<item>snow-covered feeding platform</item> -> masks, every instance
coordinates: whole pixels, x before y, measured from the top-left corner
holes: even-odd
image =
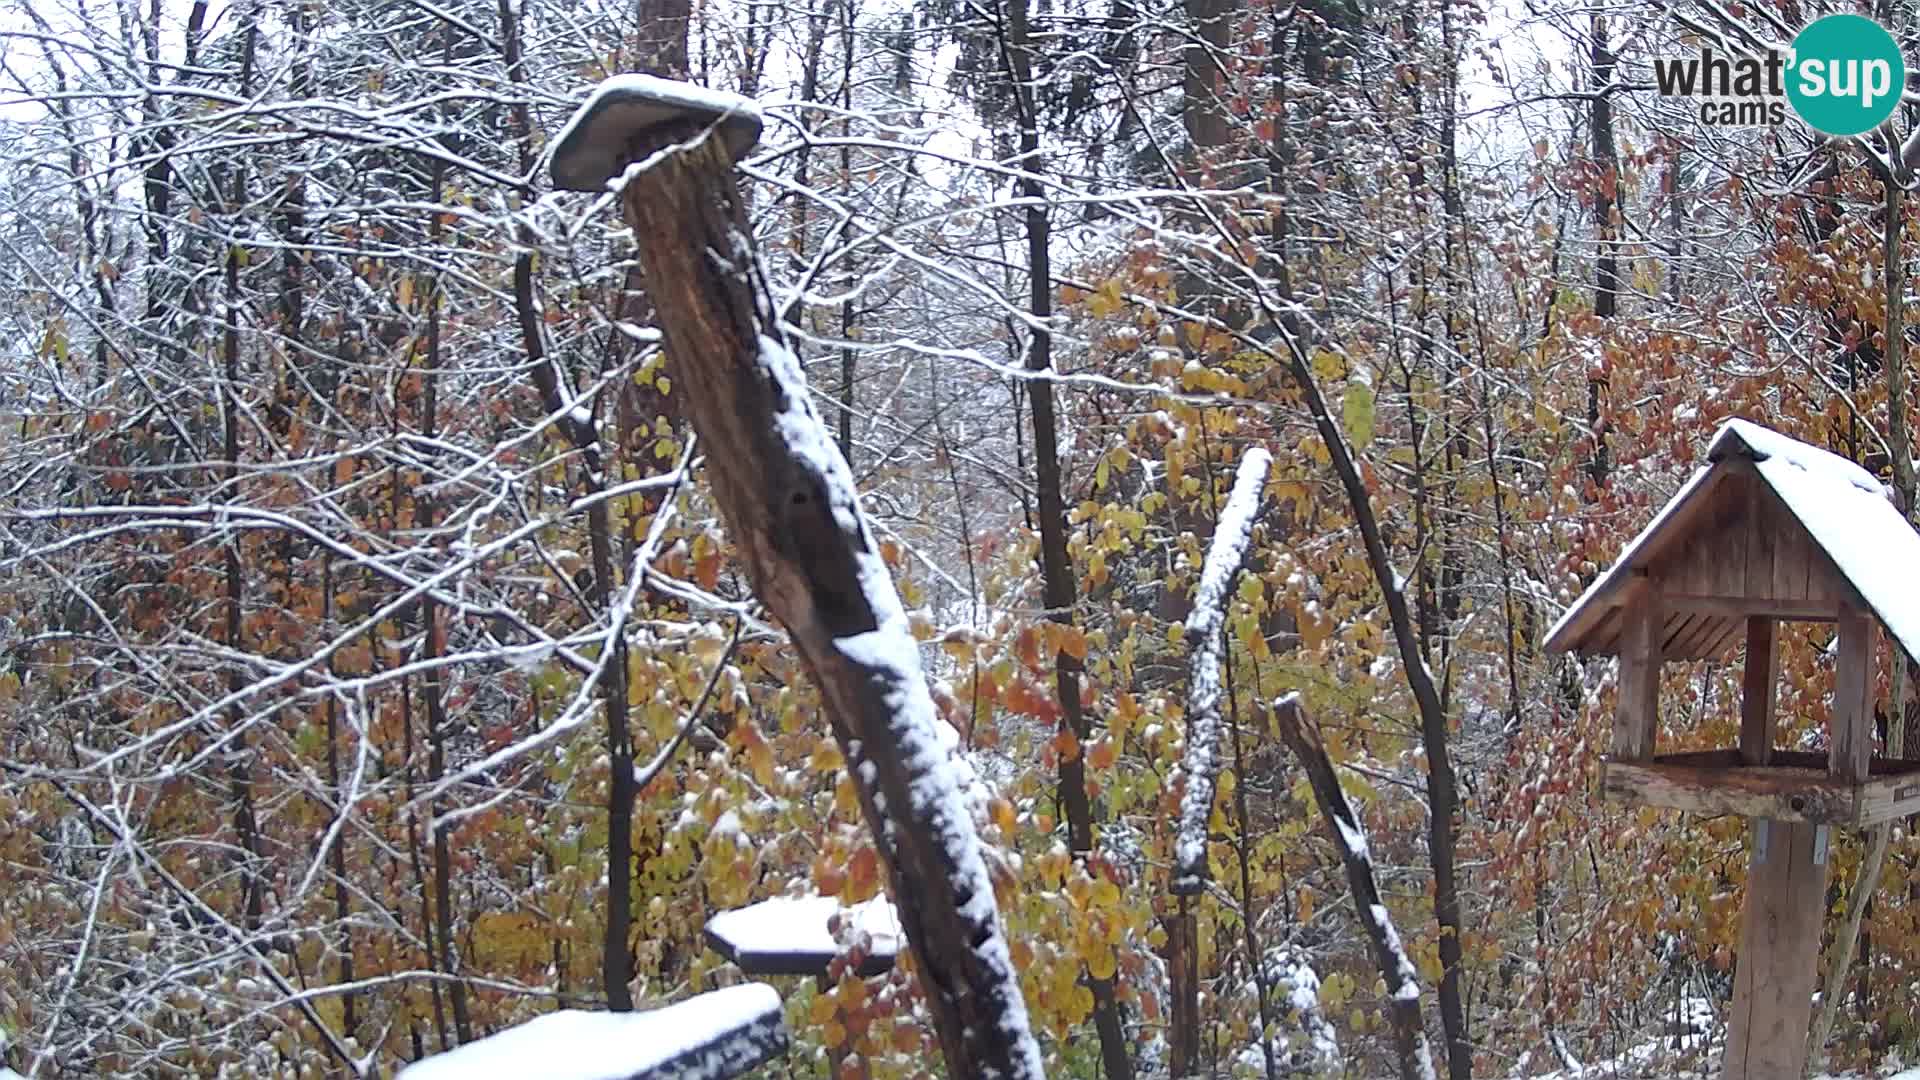
[[[784,1053],[789,1043],[778,994],[768,985],[753,983],[712,991],[660,1009],[645,1012],[615,1013],[563,1010],[544,1015],[456,1049],[424,1059],[402,1071],[400,1080],[729,1080]]]
[[[883,896],[845,908],[833,896],[776,897],[714,916],[704,928],[709,944],[748,975],[825,975],[834,959],[846,953],[853,973],[866,978],[890,971],[906,941],[892,903]]]

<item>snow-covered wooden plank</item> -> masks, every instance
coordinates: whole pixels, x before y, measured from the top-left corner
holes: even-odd
[[[701,994],[674,1005],[646,1012],[617,1013],[565,1010],[550,1013],[446,1053],[427,1058],[402,1071],[400,1080],[728,1080],[784,1053],[789,1042],[778,994],[766,984],[751,983]]]
[[[835,958],[847,951],[859,957],[852,970],[863,977],[882,974],[892,969],[904,942],[897,912],[884,896],[848,908],[831,896],[776,897],[713,916],[704,929],[710,945],[748,975],[824,975]]]
[[[1220,512],[1185,629],[1189,649],[1188,700],[1182,772],[1185,783],[1176,835],[1175,863],[1171,891],[1176,894],[1198,894],[1208,877],[1207,836],[1217,774],[1221,719],[1223,627],[1234,580],[1245,560],[1272,456],[1263,448],[1253,447],[1242,457],[1230,496]]]

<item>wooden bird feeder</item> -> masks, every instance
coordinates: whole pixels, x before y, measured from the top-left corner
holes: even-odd
[[[1830,826],[1866,827],[1920,811],[1920,762],[1874,758],[1873,707],[1880,626],[1910,656],[1920,647],[1920,605],[1909,601],[1902,570],[1920,566],[1920,539],[1871,475],[1844,459],[1740,419],[1721,427],[1709,447],[1708,462],[1548,633],[1546,649],[1620,658],[1612,754],[1601,765],[1601,795],[1625,803],[1751,818],[1751,858],[1724,1074],[1728,1078],[1799,1077],[1804,1067],[1826,885],[1826,856]],[[1664,661],[1720,658],[1745,642],[1739,745],[1703,751],[1658,754],[1660,672]],[[1776,747],[1777,625],[1782,622],[1835,623],[1835,689],[1824,755]]]

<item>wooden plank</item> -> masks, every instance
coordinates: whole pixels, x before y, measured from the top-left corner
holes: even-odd
[[[1743,668],[1742,683],[1740,748],[1742,761],[1749,765],[1766,765],[1771,755],[1775,730],[1777,650],[1776,622],[1769,617],[1751,617],[1746,620],[1746,656]]]
[[[1772,753],[1769,768],[1774,771],[1798,769],[1823,781],[1829,779],[1828,766],[1829,757],[1825,752],[1800,751],[1775,748]],[[1658,755],[1651,760],[1655,764],[1742,767],[1739,749],[1724,748],[1681,752]],[[1871,761],[1870,770],[1874,782],[1920,774],[1920,761],[1875,756]]]
[[[1780,600],[1766,595],[1740,596],[1663,591],[1661,600],[1669,612],[1702,613],[1718,617],[1739,618],[1758,616],[1796,621],[1833,622],[1838,616],[1838,603],[1818,603],[1807,600]]]
[[[1701,750],[1683,751],[1657,755],[1651,759],[1651,764],[1685,766],[1708,768],[1734,768],[1742,765],[1740,752],[1732,747]],[[1817,768],[1824,768],[1824,757],[1815,763]]]
[[[1658,719],[1658,697],[1663,659],[1661,633],[1662,619],[1658,595],[1643,579],[1638,579],[1634,588],[1630,589],[1621,610],[1623,622],[1619,666],[1619,687],[1615,726],[1614,755],[1619,760],[1636,761],[1651,757],[1655,748]]]
[[[1807,593],[1809,602],[1819,605],[1841,607],[1853,591],[1833,566],[1830,557],[1816,545],[1809,544],[1807,559],[1808,588]]]
[[[1696,629],[1705,616],[1687,614],[1666,621],[1663,627],[1661,650],[1662,658],[1682,656],[1681,649],[1683,641]],[[1623,641],[1622,654],[1624,659],[1626,647]]]
[[[1718,660],[1726,655],[1735,641],[1744,637],[1745,620],[1732,619],[1723,621],[1722,629],[1715,639],[1702,648],[1700,655],[1703,659]]]
[[[1842,612],[1838,621],[1833,703],[1829,722],[1830,772],[1837,778],[1857,783],[1868,778],[1874,738],[1872,709],[1876,674],[1875,664],[1877,625],[1864,611],[1849,605]]]
[[[1856,814],[1858,826],[1866,827],[1899,819],[1920,811],[1920,769],[1905,774],[1874,778],[1860,789]]]
[[[1618,608],[1608,608],[1594,625],[1589,636],[1584,639],[1578,651],[1582,656],[1612,656],[1618,654],[1621,625]]]
[[[1735,473],[1724,487],[1723,504],[1717,527],[1709,542],[1697,545],[1713,567],[1714,588],[1710,592],[1725,595],[1741,595],[1745,593],[1747,561],[1751,534],[1757,529],[1757,521],[1749,512],[1753,485],[1757,478],[1748,473]]]
[[[1660,762],[1607,760],[1602,765],[1601,790],[1604,797],[1628,803],[1674,809],[1700,814],[1770,817],[1785,821],[1851,825],[1857,823],[1859,798],[1855,787],[1815,770],[1774,766],[1749,768],[1666,764]]]
[[[1815,982],[1827,867],[1814,861],[1816,825],[1763,820],[1752,823],[1754,833],[1723,1076],[1732,1080],[1795,1080],[1804,1074],[1807,1037]]]
[[[1778,503],[1778,498],[1769,491],[1767,497],[1759,500],[1766,508],[1766,526],[1773,531],[1776,542],[1772,598],[1780,600],[1807,600],[1807,568],[1808,543],[1804,527]]]
[[[1757,490],[1761,485],[1749,489],[1749,538],[1746,559],[1743,595],[1751,600],[1763,598],[1774,599],[1773,582],[1773,563],[1779,539],[1771,518],[1766,512],[1766,501],[1772,494],[1768,491]]]
[[[1716,617],[1701,617],[1682,638],[1677,649],[1666,654],[1669,659],[1690,659],[1703,658],[1709,655],[1714,641],[1724,637],[1729,630],[1740,626],[1743,621]]]

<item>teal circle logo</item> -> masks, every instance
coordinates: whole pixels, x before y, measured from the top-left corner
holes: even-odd
[[[1794,110],[1808,125],[1826,134],[1843,137],[1862,134],[1877,127],[1890,116],[1898,104],[1906,83],[1906,68],[1893,36],[1876,22],[1855,14],[1834,14],[1813,21],[1795,37],[1788,62],[1787,95]]]

